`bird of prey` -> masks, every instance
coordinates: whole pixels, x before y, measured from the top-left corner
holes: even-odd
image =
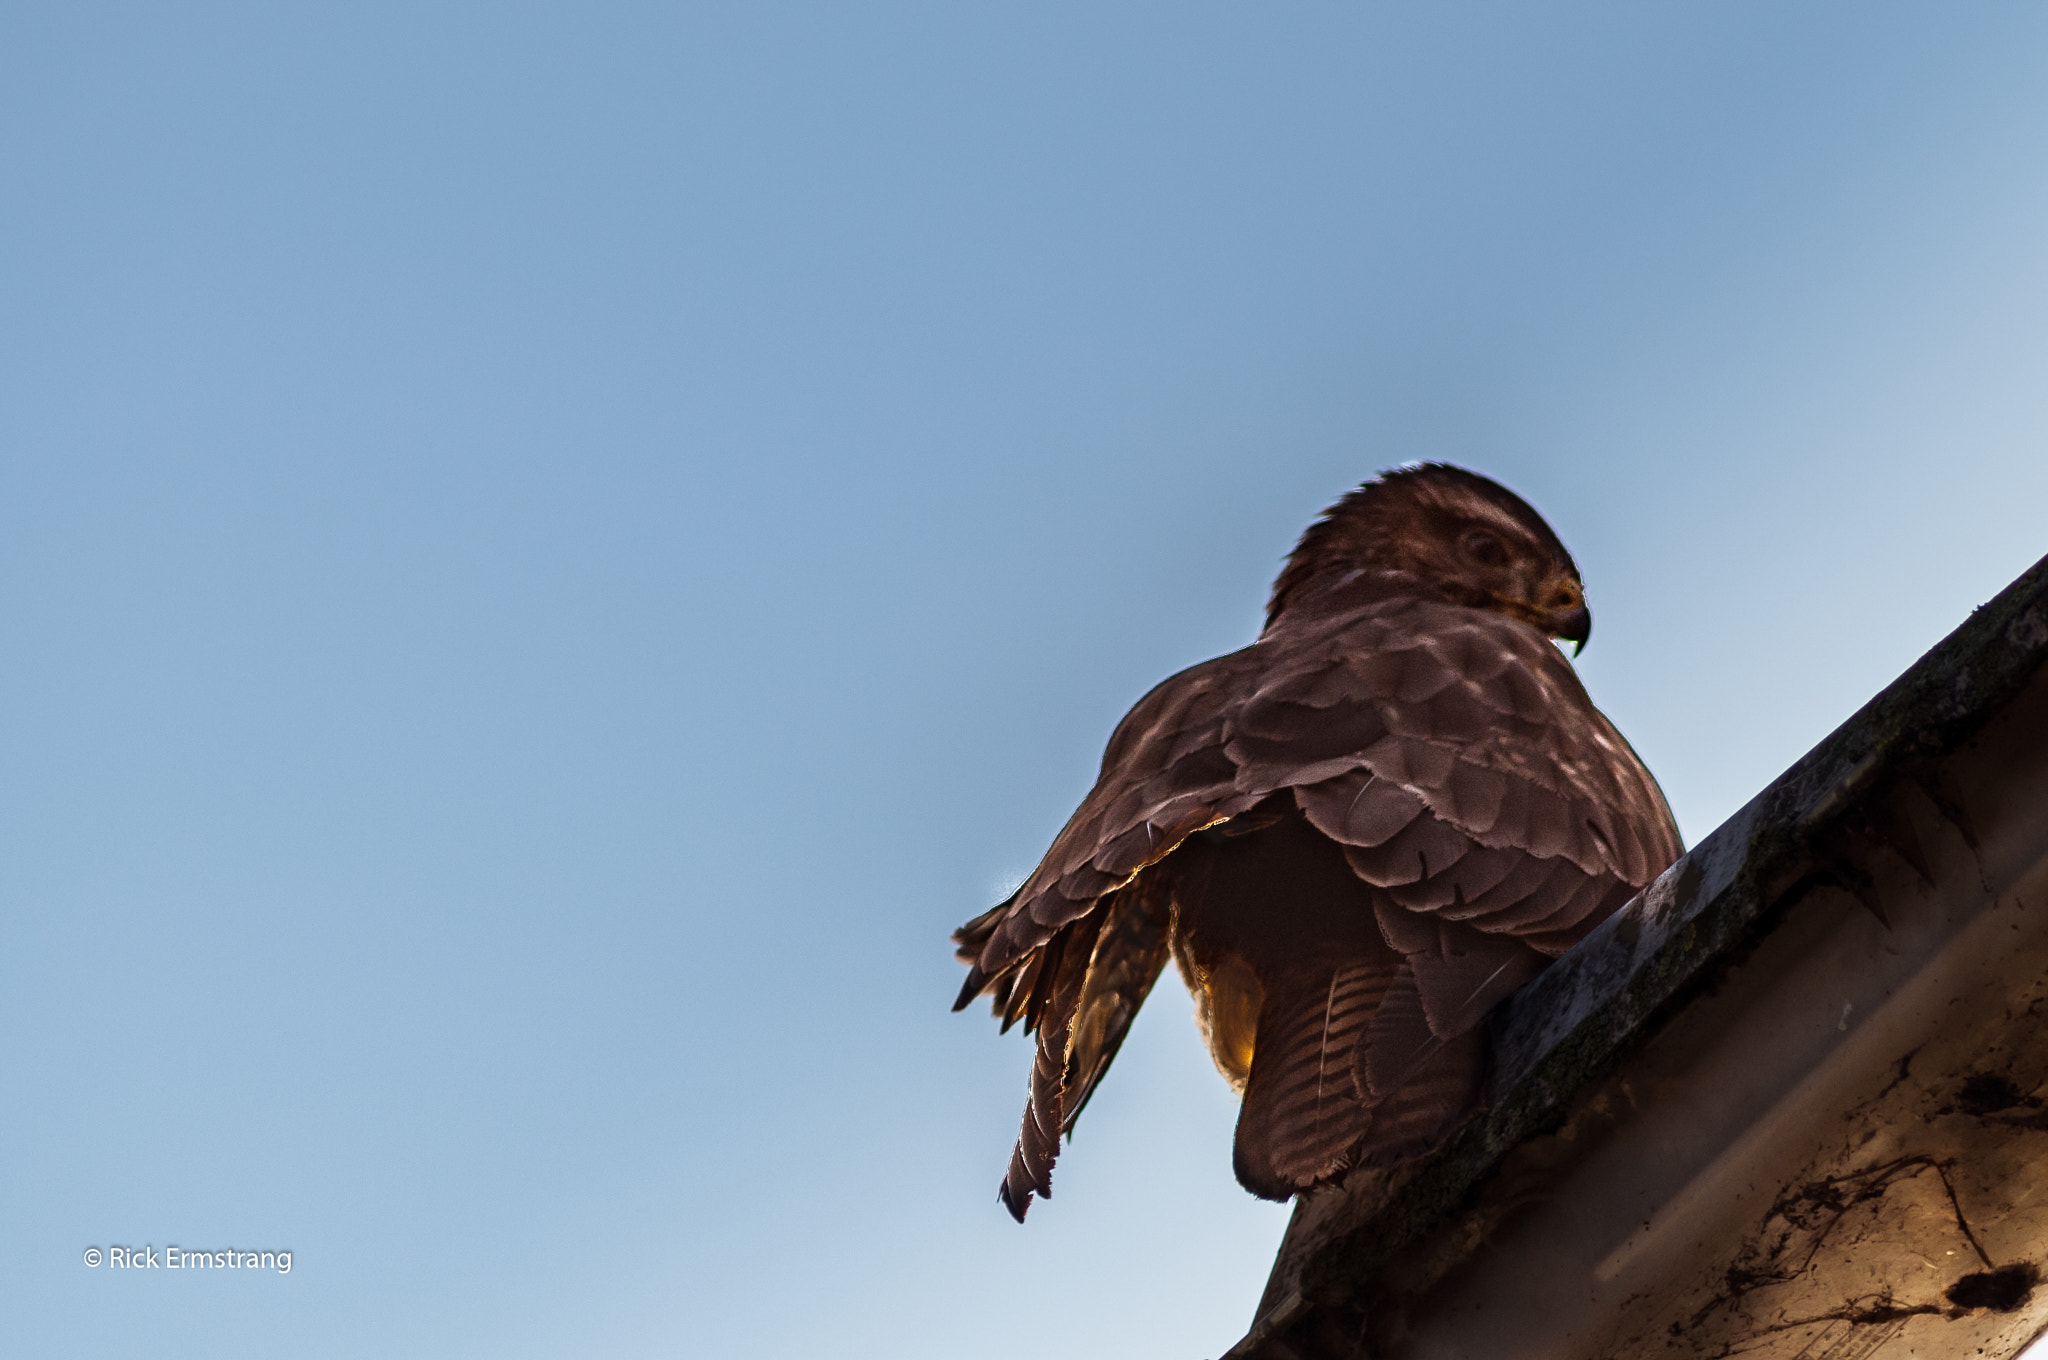
[[[1049,1195],[1053,1160],[1170,955],[1195,999],[1198,1021],[1217,1066],[1242,1096],[1233,1160],[1238,1181],[1257,1196],[1283,1200],[1345,1172],[1418,1154],[1476,1107],[1486,1056],[1483,1017],[1676,859],[1683,846],[1658,785],[1590,698],[1554,638],[1584,645],[1592,627],[1576,565],[1554,532],[1525,501],[1491,480],[1454,466],[1426,464],[1386,472],[1345,495],[1305,532],[1273,585],[1264,628],[1253,645],[1175,674],[1142,698],[1112,734],[1097,782],[1019,891],[954,934],[968,973],[955,1010],[986,994],[1006,1030],[1020,1019],[1037,1040],[1023,1127],[999,1195],[1020,1223],[1034,1195]]]

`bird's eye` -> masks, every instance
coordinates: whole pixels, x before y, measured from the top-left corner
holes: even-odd
[[[1475,561],[1484,565],[1496,567],[1504,565],[1507,560],[1507,553],[1503,545],[1493,534],[1478,529],[1465,534],[1461,541],[1465,553]]]

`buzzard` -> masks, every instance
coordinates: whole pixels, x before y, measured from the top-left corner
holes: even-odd
[[[1386,472],[1344,496],[1306,531],[1273,586],[1263,630],[1251,647],[1187,668],[1150,691],[1116,727],[1095,784],[1021,889],[953,935],[968,974],[954,1009],[988,994],[1005,1030],[1020,1020],[1037,1039],[1022,1130],[999,1195],[1020,1223],[1034,1195],[1047,1195],[1061,1135],[1073,1127],[1170,954],[1190,991],[1212,1058],[1243,1099],[1233,1147],[1236,1176],[1254,1195],[1283,1200],[1360,1165],[1385,1163],[1423,1150],[1475,1107],[1484,1066],[1483,1016],[1672,863],[1683,847],[1656,781],[1588,696],[1554,638],[1584,646],[1591,624],[1576,566],[1555,533],[1525,501],[1489,479],[1449,465],[1425,464]]]

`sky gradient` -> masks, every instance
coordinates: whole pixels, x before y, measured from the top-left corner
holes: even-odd
[[[1543,510],[1580,561],[1597,625],[1581,674],[1658,776],[1693,843],[2048,547],[2048,13],[2014,6],[1472,5],[8,6],[0,31],[0,996],[0,1311],[22,1354],[1007,1357],[1216,1355],[1244,1330],[1286,1217],[1230,1179],[1231,1098],[1202,1051],[1177,983],[1163,982],[1061,1164],[1057,1195],[1016,1228],[993,1197],[1023,1100],[1027,1044],[947,1008],[960,978],[944,936],[1024,876],[1090,782],[1110,727],[1160,677],[1250,640],[1276,566],[1316,511],[1380,467],[1440,457],[1495,475]],[[290,1275],[89,1269],[85,1247],[291,1249]]]

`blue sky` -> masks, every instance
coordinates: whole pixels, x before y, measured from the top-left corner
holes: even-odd
[[[1162,985],[1063,1163],[1057,1196],[1017,1229],[993,1200],[1023,1097],[1025,1043],[945,1008],[959,982],[944,936],[1027,871],[1088,783],[1113,722],[1157,678],[1250,639],[1277,562],[1322,505],[1384,465],[1445,457],[1500,477],[1548,514],[1583,566],[1598,627],[1580,668],[1698,838],[2048,547],[2048,16],[2015,5],[117,6],[17,4],[0,31],[0,984],[0,1307],[25,1354],[513,1356],[1214,1355],[1244,1329],[1285,1218],[1230,1179],[1231,1105],[1172,982]],[[289,1276],[88,1269],[87,1245],[291,1249]]]

